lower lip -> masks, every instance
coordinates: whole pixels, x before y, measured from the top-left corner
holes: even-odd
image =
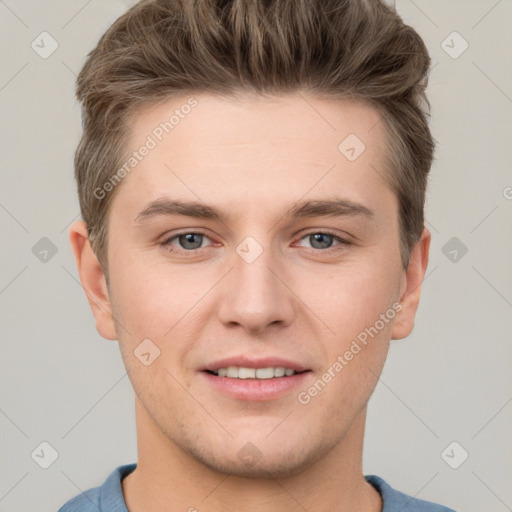
[[[241,379],[224,377],[220,377],[203,371],[201,373],[207,380],[209,384],[222,393],[235,399],[242,400],[262,401],[276,399],[286,395],[303,383],[304,381],[311,373],[310,371],[290,376],[267,379]]]

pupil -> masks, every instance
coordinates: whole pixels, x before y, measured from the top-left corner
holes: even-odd
[[[313,243],[312,241],[312,246],[315,248],[325,248],[329,246],[332,238],[332,235],[322,233],[318,233],[318,234],[311,235]],[[320,247],[314,245],[319,241],[320,243]],[[327,241],[324,239],[327,238]]]
[[[184,248],[192,249],[196,249],[200,247],[201,245],[201,238],[200,238],[202,235],[195,233],[188,233],[190,234],[181,235],[180,238],[180,242]],[[198,237],[200,243],[194,242],[194,237]],[[192,244],[192,247],[188,244]]]

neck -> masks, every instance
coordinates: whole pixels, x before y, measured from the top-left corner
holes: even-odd
[[[366,410],[362,411],[338,445],[325,456],[296,474],[283,478],[252,478],[216,472],[179,448],[159,430],[136,398],[136,412],[138,447],[137,468],[122,481],[122,488],[127,506],[130,512],[179,510],[194,512],[206,509],[212,512],[219,512],[227,509],[242,509],[248,512],[294,512],[299,509],[374,512],[382,512],[382,503],[379,493],[365,481],[362,472],[362,451]]]

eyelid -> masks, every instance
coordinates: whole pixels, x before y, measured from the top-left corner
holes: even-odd
[[[328,229],[315,228],[317,229],[310,229],[309,231],[301,233],[301,236],[297,239],[300,241],[308,236],[316,234],[323,234],[331,236],[339,242],[339,244],[325,249],[320,249],[310,248],[316,251],[324,252],[328,252],[332,250],[336,250],[336,248],[345,245],[352,245],[351,241]],[[209,235],[200,229],[196,230],[188,229],[163,238],[161,245],[165,246],[169,244],[180,236],[188,234],[194,234],[201,235],[213,241]],[[194,253],[202,249],[206,249],[208,247],[204,247],[188,250],[173,246],[179,251],[186,253]]]
[[[300,235],[299,241],[308,236],[316,234],[322,234],[331,236],[336,239],[340,243],[336,246],[330,247],[326,249],[318,249],[312,248],[315,250],[322,252],[329,252],[330,250],[334,250],[338,247],[344,245],[351,245],[352,243],[351,241],[328,229],[317,229],[310,230]]]
[[[188,234],[192,234],[201,235],[213,241],[211,236],[204,232],[199,229],[197,230],[193,229],[189,229],[170,235],[169,236],[165,235],[160,243],[165,246],[175,239],[181,236]],[[187,250],[179,248],[177,249],[187,252],[194,252],[200,249]]]

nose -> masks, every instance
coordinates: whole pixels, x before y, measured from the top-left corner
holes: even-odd
[[[294,300],[294,295],[289,285],[283,262],[268,249],[263,249],[262,253],[253,261],[246,259],[235,251],[230,262],[232,269],[223,281],[222,289],[218,290],[219,294],[219,302],[217,310],[220,321],[227,327],[240,326],[252,334],[261,334],[271,325],[284,327],[292,323],[295,315]]]

